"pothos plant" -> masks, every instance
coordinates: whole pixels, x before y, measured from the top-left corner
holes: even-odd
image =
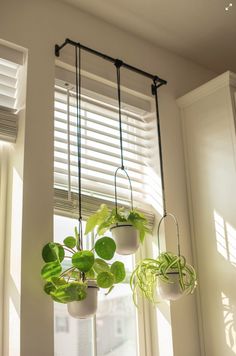
[[[91,250],[80,250],[80,237],[75,227],[75,236],[67,236],[64,240],[62,244],[55,242],[51,242],[45,245],[42,250],[42,257],[45,263],[41,271],[41,276],[45,282],[44,291],[55,301],[61,303],[67,303],[75,301],[80,301],[85,299],[87,294],[87,281],[92,280],[96,281],[98,287],[108,289],[108,293],[113,289],[115,284],[120,283],[125,279],[126,274],[124,264],[119,261],[113,262],[111,265],[109,262],[114,256],[116,249],[116,245],[113,239],[105,236],[97,240]]]
[[[139,232],[139,236],[140,242],[143,242],[146,234],[150,232],[147,220],[143,214],[136,209],[127,210],[123,207],[117,209],[113,209],[110,211],[106,204],[102,204],[95,214],[89,217],[87,222],[85,234],[87,234],[97,228],[97,234],[101,236],[109,230],[114,225],[122,223],[126,223],[131,225]]]
[[[159,255],[157,259],[146,258],[139,263],[133,272],[130,279],[130,283],[133,294],[134,303],[137,305],[137,296],[139,292],[151,302],[155,305],[158,301],[156,299],[156,291],[158,287],[158,283],[163,282],[170,285],[174,283],[171,277],[173,274],[177,275],[177,281],[183,294],[188,294],[193,292],[197,284],[196,273],[194,269],[191,265],[187,264],[184,256],[178,255],[168,252],[164,252]]]

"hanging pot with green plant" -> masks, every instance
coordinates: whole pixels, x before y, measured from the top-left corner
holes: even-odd
[[[150,301],[155,304],[157,302],[156,293],[163,299],[170,300],[177,300],[183,296],[193,292],[197,284],[196,273],[193,267],[187,263],[185,257],[180,254],[179,229],[177,220],[173,214],[167,213],[165,194],[163,158],[162,154],[161,135],[157,90],[162,85],[157,78],[158,77],[153,77],[152,92],[155,99],[157,128],[159,155],[162,195],[163,203],[163,215],[158,225],[158,229],[157,233],[158,237],[158,249],[159,255],[156,259],[148,258],[140,261],[131,276],[130,283],[133,293],[134,302],[137,304],[137,295],[140,293]],[[162,221],[169,216],[175,221],[178,245],[178,255],[169,252],[160,253],[160,228]]]
[[[131,276],[130,283],[133,293],[134,302],[137,303],[137,295],[139,291],[150,301],[155,304],[158,300],[157,294],[163,299],[173,301],[193,292],[197,284],[196,273],[193,267],[186,262],[186,258],[180,254],[179,231],[178,223],[174,215],[167,212],[161,219],[158,225],[158,248],[160,252],[160,227],[163,220],[169,216],[173,218],[176,226],[178,245],[178,254],[174,254],[170,252],[163,252],[155,259],[148,258],[141,261],[137,266]]]
[[[133,207],[133,197],[131,180],[124,164],[122,128],[121,96],[120,75],[120,70],[123,64],[123,62],[117,59],[114,63],[116,68],[117,86],[118,107],[119,125],[120,155],[120,167],[117,168],[114,175],[115,199],[115,208],[110,213],[105,205],[101,206],[99,210],[91,218],[89,222],[92,229],[97,226],[97,231],[99,235],[104,234],[109,228],[116,243],[117,248],[116,253],[123,255],[128,255],[133,254],[136,252],[144,238],[145,234],[150,231],[148,230],[146,218]],[[117,173],[124,173],[129,183],[130,197],[131,206],[129,212],[123,208],[118,209],[117,186]],[[90,228],[86,232],[90,232]]]
[[[116,245],[116,251],[118,254],[125,255],[135,253],[139,246],[144,240],[146,234],[150,231],[148,227],[148,222],[144,215],[137,210],[132,207],[131,210],[127,210],[124,208],[120,208],[116,207],[110,211],[106,204],[102,204],[95,214],[90,217],[87,222],[85,234],[88,234],[96,228],[97,234],[102,237],[106,232],[110,230],[115,241]]]
[[[105,236],[97,240],[91,250],[81,250],[80,235],[75,227],[75,236],[69,236],[64,239],[63,244],[51,242],[44,246],[42,252],[42,256],[45,263],[41,271],[41,276],[45,282],[44,291],[56,302],[67,304],[69,314],[76,318],[87,318],[92,316],[96,313],[97,307],[97,296],[98,288],[104,288],[108,290],[107,294],[114,288],[115,284],[121,283],[124,279],[126,274],[124,264],[118,260],[111,264],[107,263],[113,258],[116,250],[116,246],[113,239]]]

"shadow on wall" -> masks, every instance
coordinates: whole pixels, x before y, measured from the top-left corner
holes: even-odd
[[[230,224],[216,211],[214,211],[214,221],[216,237],[216,244],[220,259],[219,261],[220,265],[224,274],[222,277],[218,276],[220,278],[222,285],[222,291],[220,296],[221,304],[222,321],[225,344],[226,344],[229,351],[228,355],[236,355],[236,292],[234,287],[232,288],[236,282],[236,268],[236,229]]]

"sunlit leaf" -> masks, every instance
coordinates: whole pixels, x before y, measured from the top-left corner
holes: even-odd
[[[99,287],[104,288],[109,288],[114,284],[115,280],[115,279],[114,275],[110,272],[102,272],[98,274],[97,279],[97,283]]]
[[[59,286],[56,290],[51,292],[51,295],[54,300],[61,303],[66,303],[74,301],[80,301],[86,298],[86,291],[87,287],[84,283],[78,282],[72,282],[65,285]]]
[[[63,242],[65,246],[67,246],[69,248],[74,248],[76,245],[76,240],[73,236],[69,236],[65,238]]]
[[[83,250],[85,251],[80,251],[76,253],[72,256],[72,262],[73,266],[77,267],[81,272],[87,272],[93,267],[94,261],[94,255],[91,251],[87,250]]]
[[[95,246],[95,250],[98,256],[106,260],[108,260],[112,259],[116,250],[116,245],[113,239],[109,237],[103,237],[96,241]]]
[[[42,253],[42,257],[45,262],[51,262],[59,260],[61,263],[63,260],[65,255],[63,247],[58,243],[56,243],[50,242],[43,247]]]
[[[43,267],[41,271],[41,274],[42,278],[48,281],[51,281],[51,278],[54,277],[58,277],[60,274],[62,270],[62,268],[59,262],[55,261],[57,262],[52,262],[46,263]]]
[[[118,261],[115,261],[111,266],[110,270],[113,274],[115,278],[115,283],[119,283],[123,281],[124,280],[126,275],[125,268],[124,264],[122,262]]]

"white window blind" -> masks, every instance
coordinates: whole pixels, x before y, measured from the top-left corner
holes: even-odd
[[[7,47],[0,44],[0,140],[11,142],[15,142],[17,134],[17,113],[18,109],[17,104],[18,87],[19,81],[19,73],[23,63],[23,54],[20,52]]]
[[[100,96],[98,100],[94,94],[90,95],[87,90],[82,96],[82,157],[81,161],[82,169],[83,215],[85,218],[99,207],[104,200],[108,205],[113,206],[114,198],[114,172],[120,165],[120,154],[119,131],[117,103]],[[77,162],[77,147],[76,102],[73,88],[67,89],[56,84],[55,91],[55,107],[54,170],[55,204],[56,211],[68,216],[77,214],[78,169]],[[144,112],[139,109],[122,109],[122,123],[124,158],[125,166],[132,181],[134,205],[147,212],[151,212],[149,201],[149,170],[153,141],[153,124],[144,121]],[[130,197],[129,184],[124,174],[120,173],[117,180],[119,202],[128,206]],[[149,217],[150,222],[154,219],[151,213]]]

